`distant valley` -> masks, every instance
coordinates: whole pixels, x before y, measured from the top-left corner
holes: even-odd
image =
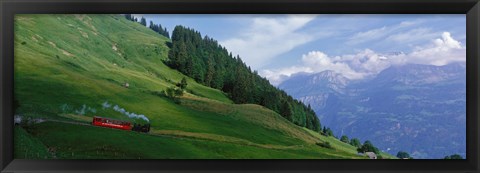
[[[466,72],[465,63],[453,63],[445,66],[420,65],[410,64],[399,66],[392,66],[384,70],[374,77],[361,80],[352,80],[332,71],[325,71],[313,74],[302,73],[293,75],[287,80],[281,83],[279,87],[295,98],[305,103],[310,104],[321,120],[322,124],[332,128],[336,136],[346,135],[350,137],[356,137],[362,140],[369,139],[382,150],[394,154],[398,151],[407,151],[415,158],[441,158],[452,153],[457,153],[465,157],[466,130],[465,126],[466,118]]]

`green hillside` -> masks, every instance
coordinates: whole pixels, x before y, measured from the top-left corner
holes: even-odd
[[[15,157],[31,159],[42,158],[103,158],[107,159],[126,158],[149,158],[153,159],[170,158],[335,158],[367,158],[356,154],[355,149],[341,146],[336,139],[328,139],[334,149],[317,146],[317,142],[326,142],[318,133],[296,126],[275,112],[259,105],[247,104],[234,104],[222,91],[201,85],[181,73],[166,66],[163,62],[167,57],[169,39],[137,23],[127,20],[122,15],[16,15],[15,20],[15,99],[21,104],[15,113],[24,119],[39,119],[44,120],[34,123],[23,123],[15,128]],[[146,123],[145,120],[129,117],[115,110],[115,106],[135,115],[143,115],[149,119],[153,130],[147,134],[90,126],[91,117],[98,116],[114,118],[139,123]],[[188,82],[187,91],[180,99],[180,103],[176,103],[168,98],[160,95],[166,88],[174,86],[185,76]],[[124,83],[128,83],[130,87],[123,87]]]

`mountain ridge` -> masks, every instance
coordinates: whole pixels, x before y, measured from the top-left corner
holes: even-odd
[[[374,77],[363,81],[351,81],[345,88],[344,92],[336,92],[327,86],[335,83],[325,84],[312,91],[303,89],[313,86],[294,85],[298,83],[304,84],[309,82],[294,80],[313,80],[313,78],[294,78],[285,81],[296,81],[289,84],[281,83],[279,87],[303,102],[311,105],[323,123],[332,128],[336,134],[370,139],[384,150],[397,151],[402,150],[410,152],[417,158],[441,158],[446,155],[454,153],[465,154],[465,121],[465,107],[466,97],[465,88],[466,66],[462,63],[453,63],[443,66],[409,64],[398,66],[392,66],[384,70]],[[442,139],[428,137],[433,136],[440,138],[436,133],[447,135],[446,131],[451,131],[450,136],[458,142],[452,142]],[[419,141],[418,136],[424,137],[439,142],[438,146],[433,146],[423,139]],[[397,142],[401,140],[418,140],[418,142]],[[449,115],[453,116],[451,124],[447,122]],[[394,146],[396,142],[410,147]],[[442,149],[451,152],[445,154]],[[317,74],[309,74],[314,77]],[[386,132],[380,132],[386,128]],[[297,93],[304,90],[302,94]]]

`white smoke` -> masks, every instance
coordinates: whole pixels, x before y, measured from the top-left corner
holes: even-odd
[[[73,113],[81,115],[84,115],[89,112],[94,113],[95,113],[98,111],[94,108],[90,107],[85,104],[83,104],[80,108],[75,110],[75,108],[65,103],[66,104],[61,105],[60,108],[61,109],[63,113]]]
[[[81,108],[79,110],[75,110],[75,112],[76,114],[85,115],[85,114],[87,107],[84,103]]]
[[[22,117],[19,115],[14,115],[14,124],[20,124],[22,121]]]
[[[62,104],[64,105],[60,105],[62,106],[60,107],[63,113],[65,113],[69,112],[70,106],[69,108],[68,104]]]
[[[129,117],[130,118],[142,119],[148,122],[149,122],[149,120],[146,116],[142,114],[138,114],[131,112],[129,112],[117,105],[113,106],[113,109],[112,106],[112,104],[107,101],[106,101],[102,103],[102,109],[106,110],[104,109],[112,108],[114,111],[121,113]],[[69,113],[74,112],[75,114],[84,115],[89,112],[93,113],[97,113],[97,109],[90,107],[85,104],[84,104],[78,109],[73,108],[67,104],[64,104],[60,106],[60,108],[63,112],[64,113]]]
[[[111,107],[111,104],[108,103],[108,101],[105,101],[102,105],[103,109],[106,109]]]
[[[88,107],[88,111],[93,112],[91,113],[96,113],[96,109],[94,108]]]
[[[129,118],[133,118],[142,119],[148,122],[149,122],[149,120],[145,115],[141,114],[137,114],[129,112],[117,105],[116,104],[113,108],[113,110],[114,110],[123,114],[129,117]]]

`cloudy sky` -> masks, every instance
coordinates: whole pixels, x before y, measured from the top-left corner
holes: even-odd
[[[277,85],[293,74],[301,72],[313,73],[328,70],[333,70],[351,79],[361,79],[378,74],[382,70],[392,65],[400,65],[408,63],[425,64],[440,66],[455,62],[465,62],[466,56],[465,46],[466,34],[466,18],[464,14],[452,15],[208,15],[149,14],[145,15],[134,15],[138,17],[143,16],[148,20],[164,26],[171,32],[176,25],[181,25],[193,28],[205,35],[212,37],[234,54],[239,55],[244,61],[261,75],[268,78],[272,84]]]

